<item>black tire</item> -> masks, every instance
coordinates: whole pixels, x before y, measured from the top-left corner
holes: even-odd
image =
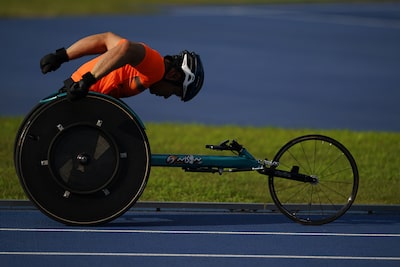
[[[291,219],[299,223],[309,225],[319,225],[331,222],[335,220],[341,216],[350,208],[354,201],[358,190],[359,177],[356,162],[348,150],[339,142],[331,138],[321,135],[306,135],[292,140],[282,147],[273,160],[279,163],[278,170],[290,171],[299,168],[299,173],[309,175],[317,178],[317,182],[313,183],[308,183],[276,177],[273,175],[269,175],[269,189],[274,202],[280,211]]]
[[[146,185],[150,171],[150,161],[151,155],[148,140],[143,126],[137,117],[123,102],[104,95],[91,93],[85,98],[72,102],[67,99],[64,94],[53,97],[43,101],[32,110],[23,122],[17,134],[14,151],[15,166],[22,186],[30,200],[46,215],[60,222],[70,225],[91,225],[107,223],[125,213],[138,200]]]

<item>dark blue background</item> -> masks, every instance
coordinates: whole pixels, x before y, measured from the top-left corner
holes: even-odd
[[[276,5],[254,6],[173,7],[165,8],[160,14],[141,16],[108,16],[22,19],[0,19],[0,26],[2,58],[0,68],[0,115],[25,115],[40,99],[59,89],[63,82],[83,61],[79,60],[65,64],[56,72],[42,76],[39,67],[39,61],[42,56],[63,46],[68,46],[81,37],[97,32],[112,31],[133,40],[145,42],[163,54],[173,54],[185,49],[194,50],[201,54],[206,70],[205,89],[192,101],[184,103],[175,97],[167,100],[145,93],[125,100],[138,114],[144,122],[175,122],[217,124],[229,124],[299,128],[400,131],[399,107],[400,93],[400,4],[348,4],[338,5],[324,4],[320,5]]]

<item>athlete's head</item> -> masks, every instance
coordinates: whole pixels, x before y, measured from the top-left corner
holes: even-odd
[[[199,55],[194,52],[190,52],[184,49],[180,54],[176,55],[167,55],[165,58],[170,62],[169,66],[166,70],[165,74],[164,79],[174,84],[182,87],[182,92],[181,99],[185,102],[190,100],[197,95],[202,87],[204,79],[204,72],[202,63]],[[168,77],[168,73],[170,73],[171,69],[177,70],[179,74],[179,79],[175,80]]]

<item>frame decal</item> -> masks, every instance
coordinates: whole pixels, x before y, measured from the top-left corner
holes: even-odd
[[[186,164],[197,165],[202,164],[203,161],[201,157],[190,155],[178,155],[180,156],[174,155],[169,155],[166,160],[166,163],[170,165],[182,164]]]

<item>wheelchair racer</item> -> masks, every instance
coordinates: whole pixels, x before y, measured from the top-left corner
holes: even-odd
[[[148,88],[151,94],[167,98],[173,95],[179,96],[184,103],[196,96],[202,87],[204,79],[204,71],[200,56],[196,53],[185,50],[177,55],[167,55],[163,57],[155,50],[143,43],[130,41],[111,32],[89,35],[77,41],[67,48],[61,48],[43,57],[39,63],[43,74],[56,70],[64,63],[88,55],[99,55],[93,59],[85,63],[74,72],[71,77],[64,81],[64,86],[60,91],[66,91],[70,100],[75,100],[86,96],[89,90],[109,95],[118,98],[129,97],[140,93]]]

